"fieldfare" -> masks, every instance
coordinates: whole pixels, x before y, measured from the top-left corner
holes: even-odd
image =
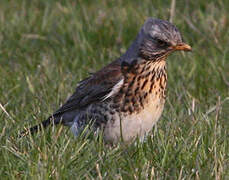
[[[164,106],[166,95],[165,96],[167,78],[166,65],[166,59],[169,54],[177,50],[190,51],[191,47],[183,42],[179,31],[174,25],[167,21],[152,18],[148,18],[143,25],[134,41],[123,55],[100,70],[79,82],[74,93],[66,102],[63,106],[62,106],[46,120],[24,132],[24,134],[37,132],[43,126],[44,128],[53,124],[62,124],[71,127],[72,132],[77,136],[90,122],[93,130],[103,130],[103,135],[105,142],[112,143],[118,143],[121,139],[125,142],[129,142],[138,137],[142,137],[149,132],[161,116]]]

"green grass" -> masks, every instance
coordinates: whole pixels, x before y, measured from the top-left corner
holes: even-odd
[[[128,147],[121,145],[112,148],[105,146],[100,137],[86,139],[82,137],[75,139],[68,128],[62,127],[51,128],[36,135],[21,139],[16,138],[19,131],[43,120],[59,107],[74,90],[77,82],[116,58],[126,50],[146,18],[150,16],[168,20],[170,16],[171,1],[151,0],[140,1],[122,0],[102,1],[95,0],[63,1],[48,0],[32,1],[22,0],[14,1],[0,0],[0,106],[0,169],[1,179],[118,179],[229,179],[229,30],[229,1],[225,0],[213,1],[204,0],[194,1],[177,1],[173,18],[173,22],[180,30],[186,42],[193,46],[193,53],[176,53],[168,58],[168,97],[163,115],[151,134],[143,143],[136,143]]]

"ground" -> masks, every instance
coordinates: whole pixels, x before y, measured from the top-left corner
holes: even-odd
[[[1,0],[0,5],[0,150],[0,169],[1,179],[94,179],[151,179],[229,179],[229,173],[229,30],[229,1],[225,0],[215,1],[204,0],[192,1],[128,0],[124,1],[118,0],[105,1],[93,0],[65,1],[49,0],[13,1]],[[17,134],[24,128],[35,124],[46,118],[63,103],[76,87],[76,83],[116,58],[127,49],[147,17],[154,17],[167,20],[171,19],[181,32],[185,41],[193,47],[193,51],[189,53],[176,53],[168,58],[168,88],[166,106],[160,121],[143,143],[136,140],[134,144],[127,146],[121,144],[115,147],[109,147],[104,144],[100,136],[87,138],[83,137],[74,138],[68,128],[59,126],[22,139],[17,139]],[[176,5],[172,8],[174,1]]]

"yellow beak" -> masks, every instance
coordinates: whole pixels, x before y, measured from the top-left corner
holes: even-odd
[[[173,46],[172,45],[172,49],[177,50],[190,51],[192,50],[191,46],[189,46],[189,45],[184,43],[180,43],[180,44]]]

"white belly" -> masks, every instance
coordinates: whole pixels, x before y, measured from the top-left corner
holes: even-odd
[[[114,122],[111,122],[111,121],[107,123],[104,132],[104,140],[110,142],[115,143],[119,141],[120,141],[120,137],[123,141],[128,142],[135,138],[136,136],[141,137],[148,133],[152,128],[156,122],[157,122],[161,115],[164,107],[164,100],[157,98],[158,99],[153,101],[149,102],[146,106],[140,113],[136,114],[134,113],[128,116],[124,114],[118,119]]]

